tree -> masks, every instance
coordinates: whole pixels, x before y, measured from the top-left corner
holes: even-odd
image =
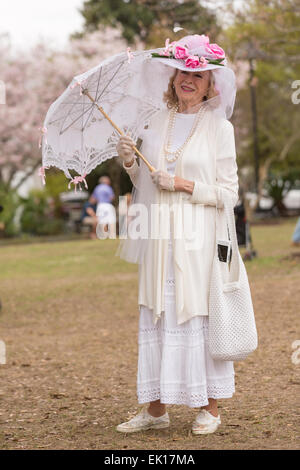
[[[279,177],[273,172],[270,173],[266,181],[265,185],[268,192],[268,196],[273,199],[273,208],[276,207],[278,212],[281,216],[286,216],[287,212],[286,208],[283,202],[284,197],[285,197],[291,188],[296,187],[300,190],[300,170],[296,171],[292,170],[289,170],[285,172],[280,171]]]
[[[241,61],[253,66],[252,78],[249,74],[248,86],[255,88],[257,99],[257,115],[258,119],[257,136],[259,147],[259,173],[257,206],[265,188],[265,184],[272,169],[286,171],[288,167],[295,170],[299,168],[300,136],[299,106],[292,102],[292,83],[300,77],[299,35],[300,31],[300,12],[290,0],[274,0],[270,2],[263,0],[253,0],[248,2],[243,11],[233,13],[234,23],[225,33],[226,37],[227,50],[233,59],[233,63]],[[252,119],[249,89],[245,88],[237,95],[237,108],[235,114],[234,121],[237,125],[239,145],[242,150],[242,159],[246,163],[251,161],[253,152]]]
[[[40,134],[39,127],[41,127],[47,111],[50,105],[64,90],[73,77],[91,68],[111,54],[111,45],[113,41],[115,52],[125,51],[127,45],[117,29],[103,28],[102,30],[87,35],[81,39],[73,39],[66,51],[54,52],[44,45],[40,43],[25,55],[14,54],[6,37],[0,37],[1,80],[5,83],[6,91],[6,104],[0,104],[0,185],[5,188],[17,190],[24,181],[35,172],[41,164],[41,151],[38,144]],[[15,179],[23,171],[21,178]]]
[[[145,43],[147,47],[162,47],[162,38],[175,39],[173,31],[173,26],[179,26],[184,28],[191,34],[207,34],[214,40],[219,30],[216,19],[216,15],[214,11],[210,11],[202,6],[198,0],[89,0],[84,2],[83,8],[80,10],[85,20],[84,31],[90,31],[97,30],[100,25],[109,25],[116,28],[119,24],[122,29],[123,37],[130,43],[135,43],[136,36]],[[183,35],[187,35],[186,30]]]

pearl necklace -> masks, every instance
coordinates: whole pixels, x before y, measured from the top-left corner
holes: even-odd
[[[170,146],[171,148],[171,141],[175,125],[176,115],[178,111],[178,104],[171,110],[169,117],[168,129],[167,131],[166,142],[164,146],[164,151],[166,160],[171,163],[177,160],[184,150],[187,145],[190,141],[194,134],[197,128],[199,123],[203,116],[205,111],[205,107],[201,106],[200,110],[198,111],[192,127],[189,134],[187,138],[181,147],[180,147],[175,151],[171,151]],[[168,158],[167,155],[174,155],[174,157]]]

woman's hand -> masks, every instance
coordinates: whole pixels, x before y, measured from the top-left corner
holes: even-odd
[[[175,184],[174,186],[175,180],[175,176],[168,174],[168,173],[161,170],[157,170],[151,173],[152,180],[157,186],[160,190],[175,191]]]
[[[119,156],[123,161],[123,163],[127,166],[131,166],[130,163],[132,164],[134,160],[135,156],[135,154],[133,148],[135,145],[134,141],[128,136],[121,136],[118,143],[116,147]]]
[[[178,176],[173,176],[161,170],[156,171],[151,173],[152,181],[157,185],[159,189],[163,190],[174,191],[185,192],[189,194],[193,193],[194,186],[194,182],[182,178]]]
[[[178,176],[175,176],[175,181],[174,188],[175,186],[175,191],[185,192],[191,195],[193,192],[195,183],[193,181],[187,180]]]

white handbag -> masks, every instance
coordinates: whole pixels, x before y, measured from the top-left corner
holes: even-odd
[[[218,235],[218,213],[216,207],[216,235],[215,252],[213,262],[210,284],[209,303],[209,350],[213,359],[227,361],[238,361],[244,359],[257,348],[257,333],[250,289],[247,273],[239,251],[236,233],[233,204],[226,190],[221,190],[223,194],[224,207],[226,218],[232,249],[232,257],[229,270],[228,279],[224,282],[222,274],[222,269],[221,264],[225,263],[219,260],[217,245]]]

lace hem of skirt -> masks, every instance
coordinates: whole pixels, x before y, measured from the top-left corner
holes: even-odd
[[[167,390],[161,391],[159,387],[157,387],[146,389],[141,389],[137,392],[139,404],[150,403],[148,402],[159,400],[164,404],[185,405],[192,407],[200,407],[208,405],[208,398],[220,399],[231,398],[235,392],[234,379],[232,379],[232,383],[228,384],[217,385],[213,384],[207,386],[206,391],[200,392],[194,392],[178,390]]]
[[[181,337],[184,336],[196,336],[205,334],[208,335],[208,323],[204,324],[199,328],[168,328],[156,326],[146,328],[144,327],[140,327],[139,332],[139,336],[142,337],[145,335],[151,335],[155,334],[157,335],[164,334]]]

